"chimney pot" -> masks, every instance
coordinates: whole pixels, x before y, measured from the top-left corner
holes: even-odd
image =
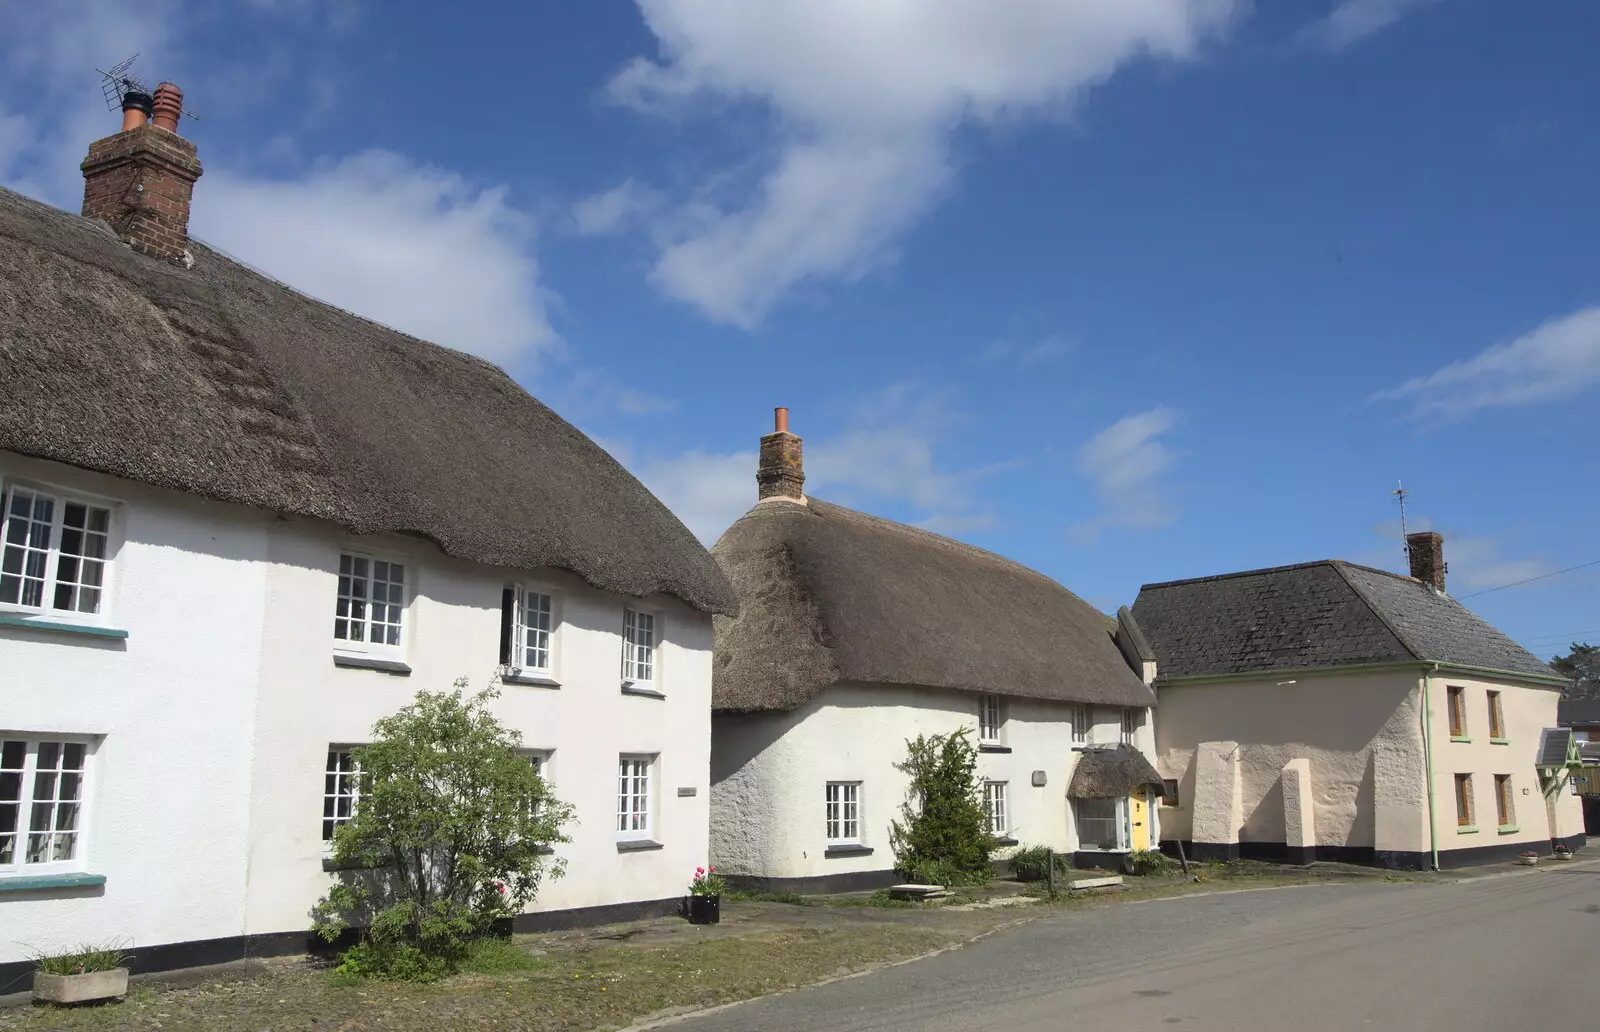
[[[1445,580],[1447,565],[1444,560],[1442,546],[1443,537],[1439,533],[1428,531],[1407,534],[1406,541],[1411,576],[1441,593],[1445,593]]]
[[[164,82],[157,87],[153,100],[153,122],[156,126],[169,132],[176,133],[179,119],[182,111],[182,91],[173,84]]]
[[[775,431],[760,439],[760,455],[757,476],[759,499],[785,498],[801,501],[804,497],[803,451],[801,438],[788,431],[788,408],[775,408]]]
[[[149,120],[153,105],[153,97],[141,91],[131,90],[124,94],[122,104],[123,118],[122,131],[126,132],[146,124]]]
[[[178,264],[191,265],[187,230],[193,186],[203,171],[193,143],[173,133],[181,107],[181,90],[164,82],[152,98],[133,90],[124,96],[124,130],[92,143],[81,168],[86,182],[82,214],[105,221],[135,251]],[[141,115],[152,108],[156,117],[147,123]]]

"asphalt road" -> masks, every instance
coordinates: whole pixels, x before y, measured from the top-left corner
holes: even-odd
[[[977,1028],[1029,1032],[1093,1029],[1187,1031],[1252,1029],[1506,1032],[1530,1028],[1600,1028],[1600,983],[1592,963],[1600,944],[1600,863],[1545,867],[1458,883],[1357,883],[1230,893],[1111,906],[1050,916],[953,953],[720,1011],[674,1025],[680,1032],[970,1032]]]

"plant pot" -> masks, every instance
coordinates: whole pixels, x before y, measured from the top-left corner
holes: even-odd
[[[1535,866],[1538,861],[1538,857],[1534,856],[1519,856],[1516,862],[1521,865],[1528,866]]]
[[[34,999],[57,1004],[73,1004],[125,996],[128,987],[129,973],[124,967],[110,970],[68,975],[59,975],[35,972],[33,993]]]
[[[1024,863],[1013,863],[1012,868],[1013,879],[1020,882],[1034,882],[1045,881],[1047,877],[1046,866],[1041,863]]]
[[[1553,854],[1553,858],[1558,861],[1566,862],[1570,862],[1576,859],[1576,854],[1571,852],[1559,852]]]
[[[716,924],[720,923],[720,895],[691,895],[689,899],[688,918],[691,924],[699,924],[703,925]]]

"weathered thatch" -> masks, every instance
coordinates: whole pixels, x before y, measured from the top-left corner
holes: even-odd
[[[607,453],[485,361],[413,338],[318,302],[196,243],[192,270],[133,254],[104,224],[40,205],[0,188],[0,448],[201,496],[335,522],[361,534],[384,532],[420,535],[455,557],[523,569],[555,567],[571,570],[596,587],[636,597],[664,591],[706,612],[735,612],[732,590],[705,550],[671,512]]]
[[[1077,799],[1124,798],[1134,789],[1141,786],[1153,786],[1159,795],[1162,789],[1162,779],[1157,771],[1140,751],[1130,745],[1118,744],[1110,747],[1087,748],[1080,754],[1067,789],[1067,797]]]
[[[773,499],[759,504],[725,533],[713,550],[739,595],[740,616],[717,619],[713,706],[722,711],[792,710],[839,681],[955,688],[1034,698],[1137,707],[1153,705],[1153,693],[1136,677],[1114,643],[1115,623],[1048,577],[1005,558],[947,538],[811,498],[807,504]]]

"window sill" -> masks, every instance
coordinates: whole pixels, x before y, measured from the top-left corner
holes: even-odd
[[[1453,743],[1470,743],[1474,740],[1469,736],[1451,735],[1449,740]]]
[[[502,683],[512,685],[557,689],[561,688],[561,683],[548,675],[517,672],[508,672],[501,675]]]
[[[1502,737],[1491,737],[1488,742],[1492,745],[1510,745],[1510,740]]]
[[[129,637],[128,630],[100,625],[83,624],[30,616],[16,613],[0,613],[0,626],[27,629],[39,631],[80,635],[121,640]]]
[[[616,844],[616,851],[621,853],[659,850],[664,848],[664,844],[653,840],[643,839],[636,840],[619,840]]]
[[[837,844],[827,846],[824,853],[825,858],[867,856],[874,852],[873,848],[857,844]]]
[[[977,750],[981,753],[999,753],[1008,754],[1013,751],[1011,747],[998,743],[980,743]]]
[[[1458,825],[1457,830],[1458,834],[1476,834],[1479,830],[1476,826],[1468,825]]]
[[[106,876],[79,872],[48,875],[26,876],[0,878],[0,893],[63,889],[89,888],[102,887],[106,882]]]
[[[997,847],[1007,847],[1021,844],[1018,839],[1009,836],[994,839],[994,845]]]
[[[1520,830],[1518,826],[1514,825],[1501,825],[1497,827],[1497,832],[1502,835],[1518,833]]]
[[[413,670],[409,665],[401,661],[368,656],[343,653],[333,653],[333,662],[335,666],[379,671],[399,676],[409,676]]]
[[[623,682],[620,689],[622,694],[665,700],[665,694],[652,688],[640,686],[633,682]]]

